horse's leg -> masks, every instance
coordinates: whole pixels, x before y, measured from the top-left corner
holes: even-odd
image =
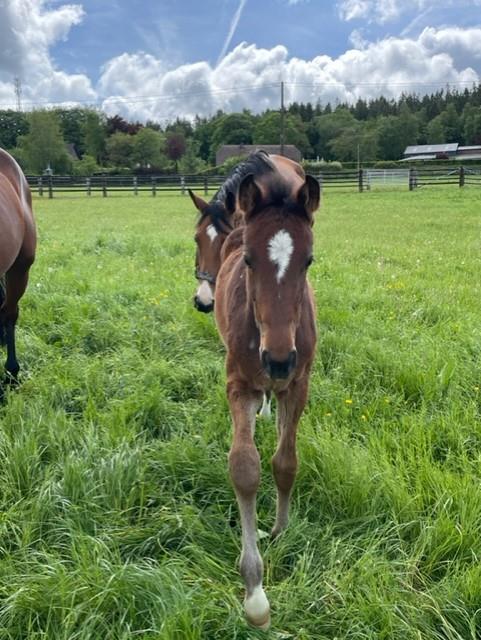
[[[0,277],[0,311],[1,311],[5,298],[5,281],[4,277]],[[0,313],[0,346],[3,346],[5,343],[5,331],[4,326],[1,315]]]
[[[4,327],[5,342],[7,349],[7,359],[5,365],[6,372],[9,379],[14,382],[17,380],[18,373],[20,368],[16,357],[15,338],[15,327],[18,316],[18,302],[25,291],[28,281],[28,274],[30,263],[26,264],[23,260],[18,260],[7,273],[5,278],[6,288],[6,292],[5,299],[0,310],[0,321]]]
[[[257,547],[256,532],[256,494],[260,480],[260,458],[254,442],[254,436],[256,412],[261,395],[246,388],[243,383],[230,381],[227,386],[227,391],[233,423],[233,441],[229,456],[229,469],[239,508],[242,530],[242,549],[240,561],[240,570],[246,589],[244,605],[247,618],[251,624],[267,630],[270,622],[270,606],[262,586],[263,572],[263,562]]]
[[[277,396],[277,419],[278,441],[277,449],[272,459],[273,473],[277,488],[277,496],[276,519],[271,533],[274,538],[287,526],[288,520],[290,498],[297,470],[296,439],[297,426],[307,400],[308,384],[308,378],[304,377],[297,381],[292,382],[288,389]]]

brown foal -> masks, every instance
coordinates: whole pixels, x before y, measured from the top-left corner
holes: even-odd
[[[0,344],[7,344],[7,360],[5,366],[8,380],[13,381],[18,377],[19,365],[16,357],[15,342],[15,327],[18,316],[18,303],[27,286],[29,269],[35,259],[36,233],[32,210],[32,199],[27,181],[17,162],[5,151],[0,148]],[[1,285],[4,280],[5,288]]]
[[[290,497],[297,469],[296,429],[307,399],[309,377],[316,344],[315,311],[312,290],[306,278],[307,270],[312,261],[313,239],[312,230],[313,214],[319,205],[320,192],[317,180],[304,174],[300,166],[282,157],[265,155],[256,159],[252,172],[243,179],[238,189],[238,204],[245,217],[241,243],[226,241],[223,252],[224,258],[217,279],[215,314],[218,328],[226,348],[227,393],[233,422],[233,441],[229,456],[229,468],[239,507],[242,530],[242,546],[240,569],[246,588],[244,605],[247,618],[255,627],[268,628],[270,621],[270,606],[262,585],[263,563],[256,543],[256,494],[260,481],[260,459],[254,440],[256,413],[264,393],[273,392],[277,399],[277,420],[278,446],[272,460],[274,478],[277,486],[277,509],[272,535],[276,536],[287,526]]]

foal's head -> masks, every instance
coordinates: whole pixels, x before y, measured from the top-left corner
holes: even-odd
[[[216,279],[221,263],[221,249],[226,238],[232,230],[232,215],[226,209],[225,205],[217,200],[208,203],[189,190],[189,194],[200,214],[196,228],[195,239],[197,247],[196,254],[196,269],[195,274],[199,284],[194,299],[194,305],[200,311],[207,313],[213,311]],[[229,193],[227,199],[233,210],[235,209],[235,197]]]
[[[319,183],[312,177],[297,177],[291,182],[272,174],[267,184],[261,180],[258,185],[253,175],[244,179],[239,191],[239,203],[245,213],[244,260],[246,265],[248,300],[253,306],[255,321],[260,333],[260,358],[265,372],[273,379],[287,379],[296,366],[298,358],[296,340],[301,318],[304,297],[310,295],[306,281],[306,273],[313,259],[313,239],[312,228],[314,211],[318,208],[320,196]]]

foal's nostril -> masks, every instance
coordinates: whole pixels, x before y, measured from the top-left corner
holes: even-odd
[[[293,350],[290,352],[286,360],[278,361],[272,359],[269,351],[263,350],[261,353],[261,359],[262,365],[267,374],[273,379],[286,379],[295,367],[297,362],[297,351]]]

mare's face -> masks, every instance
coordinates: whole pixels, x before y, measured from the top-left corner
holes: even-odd
[[[286,378],[295,366],[297,357],[296,350],[296,330],[299,325],[303,299],[306,294],[306,274],[313,258],[313,237],[309,218],[300,214],[285,214],[280,210],[272,208],[256,215],[247,224],[244,237],[244,260],[247,266],[247,278],[248,296],[253,306],[256,323],[260,333],[260,356],[264,368],[271,378]]]
[[[198,224],[195,235],[195,241],[197,246],[196,253],[196,275],[199,284],[194,299],[194,304],[199,311],[206,312],[212,311],[214,305],[215,283],[220,267],[222,246],[228,234],[228,230],[223,227],[214,224],[210,216],[206,215]]]

